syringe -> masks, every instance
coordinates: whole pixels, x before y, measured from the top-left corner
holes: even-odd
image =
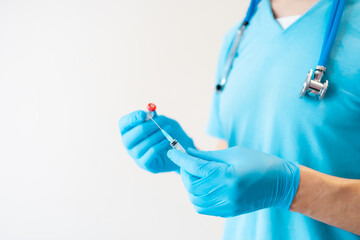
[[[170,143],[170,146],[175,149],[179,150],[185,153],[187,152],[185,150],[177,140],[172,138],[166,131],[162,129],[154,119],[148,114],[147,113],[147,117],[153,121]]]

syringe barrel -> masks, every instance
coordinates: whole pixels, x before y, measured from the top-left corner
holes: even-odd
[[[177,140],[174,140],[174,141],[170,143],[171,147],[178,150],[183,152],[186,153],[186,151],[181,145],[178,141],[177,143]]]

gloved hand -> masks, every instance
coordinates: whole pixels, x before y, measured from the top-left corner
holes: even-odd
[[[178,171],[179,167],[170,160],[167,156],[167,152],[171,147],[168,140],[164,136],[156,125],[150,120],[146,121],[147,114],[143,111],[136,111],[124,116],[119,121],[119,129],[122,136],[123,143],[128,152],[138,165],[142,168],[153,173],[173,171]],[[191,138],[188,137],[181,127],[178,122],[164,116],[159,116],[155,115],[154,120],[166,131],[174,138],[180,142],[185,149],[190,147],[195,148],[194,144]]]
[[[299,165],[261,152],[239,147],[234,147],[223,150],[206,152],[192,149],[187,149],[188,155],[177,150],[170,150],[168,153],[169,158],[176,164],[181,167],[181,174],[182,180],[196,211],[202,214],[226,217],[231,217],[265,208],[274,207],[282,208],[288,210],[295,195],[298,187],[300,175]]]

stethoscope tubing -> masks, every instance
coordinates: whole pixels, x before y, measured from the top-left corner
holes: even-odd
[[[328,59],[336,37],[340,23],[341,18],[343,13],[345,4],[345,0],[334,0],[330,16],[329,22],[326,29],[323,45],[318,63],[318,66],[322,66],[326,67],[327,61]]]
[[[346,0],[333,0],[332,7],[329,18],[325,33],[322,47],[318,63],[316,70],[322,72],[322,74],[317,76],[320,78],[316,80],[321,82],[321,76],[325,73],[326,68],[326,64],[328,59],[336,37],[340,23],[341,18],[343,13]],[[220,79],[216,87],[217,92],[221,92],[224,88],[227,82],[237,50],[239,46],[242,34],[248,25],[254,13],[257,6],[261,0],[251,0],[250,5],[248,9],[245,17],[242,23],[237,30],[235,38],[232,42],[231,46],[229,50],[228,55],[225,61],[224,70]],[[322,98],[326,91],[321,91],[323,92],[320,99]],[[323,86],[327,88],[327,83]]]
[[[255,9],[261,0],[252,0],[249,7],[247,11],[247,13],[242,23],[238,29],[237,30],[236,36],[232,43],[229,51],[228,56],[225,62],[225,65],[224,70],[222,74],[222,77],[216,87],[217,91],[219,92],[223,90],[223,88],[226,84],[232,65],[234,59],[243,33],[251,18],[254,14]]]
[[[250,21],[251,17],[252,17],[256,7],[257,7],[258,3],[262,0],[252,0],[249,7],[246,15],[244,19],[243,24],[247,25]]]

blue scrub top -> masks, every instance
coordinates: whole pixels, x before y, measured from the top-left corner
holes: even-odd
[[[214,94],[210,120],[208,126],[208,133],[213,136],[227,140],[230,147],[238,145],[271,154],[290,161],[296,161],[303,165],[324,173],[345,178],[360,179],[360,5],[360,1],[354,0],[347,1],[338,34],[327,65],[326,77],[329,81],[329,90],[321,101],[314,97],[306,96],[299,100],[299,94],[308,71],[315,68],[319,58],[332,0],[320,0],[306,13],[288,28],[284,31],[273,16],[269,0],[262,0],[243,36],[226,86],[223,92]],[[337,239],[360,239],[360,237],[345,231],[314,220],[301,214],[279,209],[271,208],[227,219],[225,228],[224,239],[278,240]],[[238,26],[238,23],[225,37],[219,60],[216,82],[221,77],[226,57]]]

